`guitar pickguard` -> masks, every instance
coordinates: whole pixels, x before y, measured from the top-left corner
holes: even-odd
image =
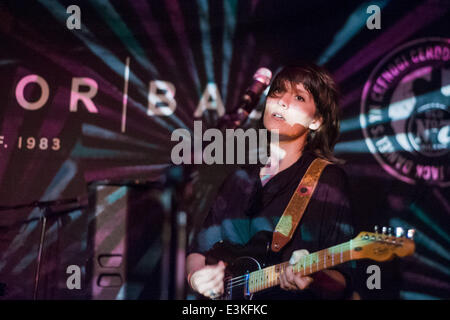
[[[276,263],[281,256],[280,253],[275,253],[270,250],[270,246],[272,238],[272,232],[266,231],[261,231],[256,233],[246,245],[235,244],[225,241],[221,241],[215,244],[206,254],[206,264],[216,264],[221,260],[230,264],[239,257],[250,256],[261,262],[261,266],[270,265]]]
[[[251,296],[246,289],[245,280],[245,275],[249,273],[273,264],[279,261],[280,253],[275,253],[270,250],[270,246],[272,237],[272,232],[264,231],[260,231],[252,237],[252,239],[245,245],[234,244],[224,241],[216,243],[211,250],[206,253],[206,264],[216,264],[220,261],[224,261],[227,265],[225,272],[225,284],[227,280],[237,276],[244,275],[237,282],[226,285],[224,295],[221,299],[231,299],[235,300],[244,299],[251,299]]]

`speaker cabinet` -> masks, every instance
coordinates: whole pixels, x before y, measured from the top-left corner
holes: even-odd
[[[161,265],[164,250],[163,231],[165,219],[165,212],[161,198],[163,190],[157,186],[121,185],[95,183],[89,186],[91,214],[92,220],[89,227],[90,259],[87,272],[87,277],[90,281],[91,299],[98,300],[127,299],[161,299],[162,286]]]

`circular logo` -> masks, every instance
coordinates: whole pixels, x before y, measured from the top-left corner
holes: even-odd
[[[361,103],[360,121],[367,146],[384,170],[393,176],[405,182],[412,184],[420,182],[443,187],[449,186],[450,162],[450,114],[449,110],[450,100],[450,39],[436,38],[425,38],[406,43],[392,52],[379,63],[372,72],[364,87]]]

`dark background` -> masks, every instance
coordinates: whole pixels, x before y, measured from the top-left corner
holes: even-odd
[[[360,263],[358,290],[364,299],[446,299],[450,297],[449,187],[427,183],[408,184],[388,174],[379,164],[366,146],[359,119],[363,87],[380,60],[397,48],[410,41],[430,37],[449,38],[449,6],[447,1],[281,1],[277,0],[227,1],[185,0],[147,1],[8,1],[0,3],[0,136],[4,136],[4,144],[0,146],[0,281],[8,290],[0,290],[0,298],[32,299],[43,213],[48,206],[57,206],[58,217],[46,221],[44,255],[45,276],[40,282],[38,298],[89,299],[88,291],[66,291],[64,269],[71,264],[83,265],[83,277],[88,277],[91,254],[89,226],[95,216],[92,208],[99,205],[88,201],[96,191],[88,187],[88,183],[113,180],[119,185],[125,181],[166,183],[165,171],[171,166],[170,151],[174,144],[170,139],[172,130],[183,127],[193,130],[194,112],[208,83],[216,83],[226,110],[232,110],[252,80],[253,73],[261,66],[276,72],[283,66],[308,59],[324,66],[335,76],[342,93],[342,133],[336,149],[337,155],[347,161],[345,168],[350,178],[357,230],[372,230],[374,225],[408,226],[417,230],[415,256],[379,264],[382,271],[382,290],[368,290],[365,285],[367,263]],[[187,203],[189,230],[200,223],[208,209],[221,182],[233,168],[225,165],[199,169],[192,196]],[[46,80],[50,89],[49,99],[43,107],[34,111],[25,110],[16,102],[15,89],[21,78],[35,73]],[[177,108],[172,116],[148,116],[146,112],[149,83],[152,79],[172,82],[176,89]],[[69,112],[71,83],[73,77],[89,77],[98,83],[98,91],[93,100],[99,112],[91,114],[80,101],[77,112]],[[136,197],[135,184],[128,189],[124,205],[145,207],[144,222],[161,224],[161,210],[145,196]],[[62,148],[57,151],[14,147],[19,137],[60,138]],[[121,124],[125,61],[129,56],[130,62],[126,131],[122,133]],[[76,3],[81,9],[81,30],[68,30],[66,7]],[[368,30],[366,7],[376,3],[381,9],[381,29]],[[133,246],[141,246],[134,254],[143,259],[159,240],[142,237],[133,237]],[[127,298],[156,298],[148,283],[137,287]],[[206,112],[202,119],[205,127],[215,127],[218,116],[213,112]],[[41,91],[31,84],[24,92],[29,102],[38,99]],[[69,208],[59,208],[62,200],[70,202]],[[120,242],[126,235],[118,234],[114,241]],[[148,281],[138,277],[134,274],[135,283]],[[155,265],[146,277],[154,277]],[[151,194],[155,185],[145,185]],[[132,216],[135,211],[127,209],[126,214]],[[448,156],[443,163],[448,171]],[[132,265],[140,265],[135,256]]]

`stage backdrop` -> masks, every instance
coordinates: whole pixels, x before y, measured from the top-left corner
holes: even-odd
[[[347,162],[345,167],[351,181],[357,231],[385,225],[417,229],[415,256],[380,265],[382,272],[381,289],[368,290],[364,263],[360,269],[359,293],[366,298],[437,299],[450,298],[449,161],[450,39],[448,1],[429,0],[325,1],[234,0],[224,1],[144,0],[122,1],[103,0],[81,1],[50,0],[14,1],[0,3],[0,207],[0,227],[5,230],[0,255],[0,282],[15,287],[7,280],[14,279],[35,260],[40,224],[31,222],[43,215],[36,205],[53,201],[81,201],[88,191],[87,183],[95,181],[157,181],[171,164],[171,150],[177,142],[171,141],[171,134],[177,127],[193,131],[195,119],[202,120],[204,128],[214,127],[221,116],[236,106],[258,67],[267,67],[275,73],[283,66],[309,59],[331,70],[342,92],[341,137],[334,151]],[[207,211],[222,180],[230,170],[218,166],[199,176],[189,208],[189,226],[197,225]],[[84,211],[75,211],[66,222],[72,235],[61,251],[67,264],[79,264],[87,234]],[[19,230],[16,237],[11,226]],[[53,232],[50,224],[45,232]]]

